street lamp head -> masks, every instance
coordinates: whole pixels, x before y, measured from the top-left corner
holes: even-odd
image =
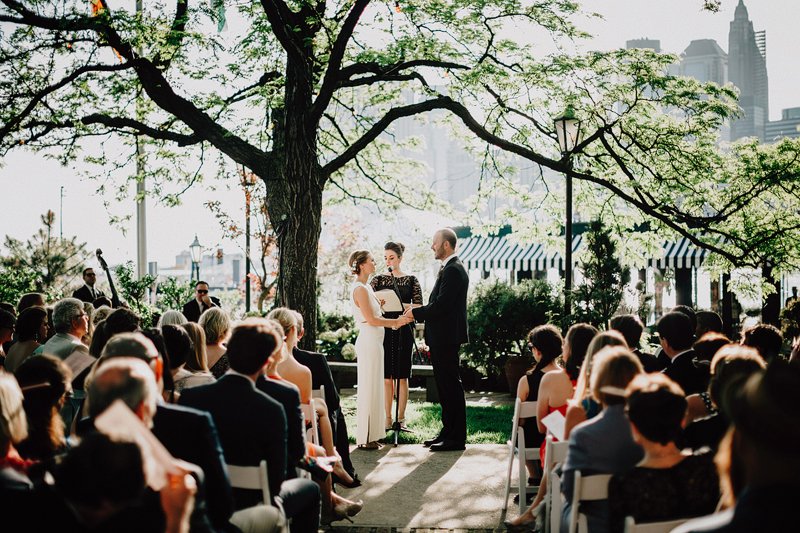
[[[194,240],[190,246],[190,251],[193,263],[200,263],[202,250],[202,246],[199,242],[196,234]]]
[[[568,105],[562,115],[553,119],[556,134],[562,154],[566,154],[573,151],[580,141],[581,129],[581,121],[576,117],[574,109],[572,105]]]

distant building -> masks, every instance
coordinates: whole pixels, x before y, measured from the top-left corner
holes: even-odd
[[[649,49],[661,53],[660,40],[656,40],[647,38],[640,38],[626,41],[626,49]]]
[[[783,138],[800,138],[800,106],[782,110],[782,116],[781,120],[768,122],[765,129],[765,142],[770,143],[775,142]]]
[[[681,55],[681,60],[678,66],[678,74],[684,76],[693,78],[701,82],[712,82],[722,86],[728,82],[728,56],[714,39],[698,39],[691,42]],[[726,141],[730,139],[730,127],[726,124],[720,128],[720,139]]]
[[[731,123],[731,140],[747,137],[756,137],[761,140],[765,140],[765,127],[768,121],[769,112],[768,101],[768,78],[766,64],[766,36],[764,31],[755,32],[743,0],[739,0],[733,20],[730,24],[728,58],[728,78],[740,91],[739,104],[743,110],[743,116]]]

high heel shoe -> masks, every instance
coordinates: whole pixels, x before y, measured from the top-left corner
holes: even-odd
[[[354,488],[358,487],[362,485],[362,483],[357,474],[352,474],[352,481],[348,483],[343,479],[335,473],[331,473],[333,482],[344,487],[349,488]]]
[[[363,500],[357,500],[359,501],[345,503],[343,502],[335,505],[333,509],[334,513],[338,514],[343,513],[347,517],[352,517],[358,514],[363,508]]]
[[[337,462],[333,467],[331,474],[334,481],[341,485],[346,487],[351,488],[355,487],[355,481],[344,469],[341,462]]]

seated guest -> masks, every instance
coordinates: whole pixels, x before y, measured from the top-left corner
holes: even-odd
[[[95,312],[92,318],[95,327],[101,322],[105,320],[114,310],[112,309],[110,305],[103,305],[95,308]]]
[[[548,324],[539,326],[530,331],[528,335],[527,344],[532,353],[535,363],[518,382],[517,397],[522,401],[534,401],[538,396],[541,380],[547,372],[561,370],[556,360],[561,356],[563,339],[559,330],[554,326]],[[526,447],[540,447],[544,440],[545,435],[541,433],[533,420],[527,419],[519,420],[522,432],[524,431]],[[541,478],[541,468],[531,460],[526,462],[530,484],[539,484],[534,482],[534,478]]]
[[[233,329],[227,348],[231,370],[212,384],[186,389],[180,399],[181,404],[210,413],[218,429],[226,463],[244,466],[258,465],[261,460],[267,459],[270,490],[273,498],[280,497],[287,516],[292,519],[291,530],[298,532],[309,532],[318,530],[320,515],[320,491],[313,482],[303,479],[287,479],[287,425],[282,405],[254,387],[258,376],[262,374],[270,358],[282,346],[282,341],[270,326],[260,321],[251,321],[240,324]],[[260,491],[234,490],[234,497],[237,509],[256,505],[261,499]]]
[[[170,309],[172,310],[167,310],[164,314],[159,317],[156,327],[161,328],[165,325],[182,325],[188,322],[185,316],[179,311]]]
[[[44,355],[29,358],[17,370],[16,377],[24,395],[23,405],[28,424],[28,437],[17,446],[20,455],[30,460],[45,461],[67,450],[67,440],[65,436],[65,424],[59,413],[66,402],[67,394],[71,392],[72,372],[62,361],[52,356]]]
[[[288,477],[294,477],[293,468],[309,457],[328,455],[324,448],[305,441],[305,422],[301,406],[299,391],[294,384],[285,380],[268,377],[277,375],[276,367],[283,358],[284,350],[276,350],[266,367],[264,373],[257,378],[255,387],[281,403],[287,418],[287,453]],[[312,477],[319,486],[322,496],[322,522],[325,524],[358,514],[364,502],[353,502],[338,495],[332,491],[332,479],[330,474],[321,475],[319,472]],[[267,318],[265,322],[279,338],[283,336],[283,328],[279,322]],[[337,462],[333,469],[334,472],[341,471],[342,466]],[[261,320],[253,318],[250,322]]]
[[[10,372],[15,372],[18,367],[40,346],[45,342],[49,335],[49,325],[47,311],[41,307],[31,307],[21,312],[17,320],[16,327],[17,341],[11,347],[6,357],[5,366],[6,370]]]
[[[689,319],[691,324],[690,326],[694,341],[694,333],[697,329],[697,320],[696,313],[692,307],[685,305],[677,305],[671,309],[670,312],[676,312],[684,314]],[[670,358],[664,351],[663,347],[659,347],[657,352],[655,355],[659,363],[662,367],[662,370],[666,368],[670,365]]]
[[[185,328],[175,325],[163,325],[161,329],[170,366],[170,371],[174,384],[174,389],[179,395],[183,389],[211,383],[216,380],[210,372],[198,373],[186,369],[186,365],[189,360],[195,358],[195,350],[191,339]]]
[[[174,457],[199,466],[205,474],[204,492],[209,517],[213,525],[219,529],[229,529],[228,520],[241,529],[247,529],[247,524],[258,519],[263,510],[249,508],[244,511],[233,513],[234,509],[231,487],[222,450],[214,422],[208,413],[182,406],[162,402],[163,390],[164,364],[153,342],[139,332],[118,334],[108,342],[94,372],[98,371],[106,361],[119,357],[134,357],[146,362],[156,381],[157,404],[152,429],[153,433]]]
[[[551,376],[562,375],[554,381],[549,377],[550,383],[549,387],[559,386],[562,394],[571,394],[563,401],[567,402],[574,392],[574,385],[579,378],[589,345],[597,333],[597,329],[593,326],[583,323],[578,323],[570,327],[566,334],[562,349],[561,359],[565,366],[547,374]],[[547,492],[549,472],[544,472],[537,494],[527,510],[511,521],[505,521],[506,527],[510,529],[525,528],[533,525],[544,509],[540,505]],[[564,403],[558,410],[567,409],[567,420],[570,420],[568,403]],[[544,462],[544,448],[540,447],[540,462]],[[543,433],[542,427],[537,416],[537,431]],[[542,392],[542,384],[540,383],[538,391]],[[549,392],[547,402],[552,401]],[[569,382],[569,393],[565,383]]]
[[[692,347],[694,336],[695,327],[686,313],[673,311],[662,316],[657,325],[657,330],[660,337],[661,348],[669,359],[669,365],[662,371],[665,375],[678,384],[687,395],[701,392],[706,389],[707,380],[707,373],[702,369],[697,367],[694,361],[695,353]]]
[[[580,509],[572,509],[575,471],[580,471],[585,476],[596,474],[616,474],[630,469],[640,461],[643,455],[642,449],[633,439],[630,425],[624,413],[625,400],[623,391],[635,377],[643,372],[640,360],[624,347],[606,347],[595,355],[591,377],[591,394],[602,406],[601,414],[575,427],[570,435],[568,452],[563,468],[562,493],[566,501],[562,514],[562,532],[567,530],[573,512],[579,512],[586,515],[591,533],[605,533],[608,529],[608,507],[606,501],[583,502]]]
[[[675,529],[673,533],[703,532],[712,533],[736,533],[755,532],[788,533],[797,531],[796,507],[800,497],[800,456],[796,447],[800,439],[800,417],[796,408],[798,391],[800,387],[800,365],[777,359],[767,366],[766,370],[751,377],[744,387],[732,392],[730,399],[730,415],[733,423],[721,444],[716,460],[727,505],[733,505],[733,510],[688,522]]]
[[[591,394],[590,385],[594,357],[602,348],[617,346],[627,348],[627,344],[623,336],[617,330],[608,330],[597,334],[592,338],[586,349],[573,397],[568,402],[565,425],[565,438],[569,437],[572,429],[579,424],[599,414],[601,407]]]
[[[0,496],[4,496],[7,490],[30,490],[33,486],[26,472],[33,462],[24,459],[20,456],[16,448],[19,443],[26,439],[28,432],[27,422],[23,406],[24,396],[14,376],[0,370]]]
[[[769,324],[759,324],[743,330],[741,344],[755,348],[768,364],[779,357],[783,342],[783,337],[779,329]]]
[[[632,516],[637,523],[657,522],[704,515],[714,511],[719,501],[719,482],[711,453],[706,451],[693,455],[689,452],[682,452],[675,442],[680,437],[687,404],[682,390],[664,375],[652,374],[638,377],[628,386],[627,410],[634,441],[644,449],[644,458],[634,469],[613,475],[608,488],[610,519],[610,531],[622,533],[626,516]]]
[[[333,478],[335,482],[350,488],[360,486],[361,482],[356,474],[355,469],[350,458],[350,446],[345,417],[340,405],[339,391],[334,381],[328,361],[324,354],[303,350],[295,346],[292,354],[299,363],[309,368],[312,375],[312,389],[319,389],[324,385],[325,393],[325,399],[333,431],[336,450],[341,459],[343,468],[352,479],[352,483],[348,483],[334,473]],[[300,313],[294,311],[298,330],[297,338],[299,343],[305,334],[303,317]]]
[[[5,310],[0,310],[0,362],[4,364],[6,356],[4,345],[5,345],[13,340],[15,331],[16,323],[16,317],[11,313]]]
[[[30,307],[46,307],[46,302],[44,294],[38,293],[26,293],[21,296],[19,301],[17,305],[17,314],[19,315],[26,309]]]
[[[56,303],[53,309],[53,324],[56,334],[45,343],[34,351],[33,355],[46,354],[52,355],[64,360],[74,352],[89,353],[88,347],[82,343],[81,338],[88,332],[88,316],[83,309],[83,302],[74,298],[65,298]]]
[[[695,339],[699,339],[707,333],[721,333],[723,329],[723,326],[721,318],[717,313],[710,311],[698,311],[695,313],[696,321]]]
[[[692,395],[687,398],[689,405],[700,403],[709,409],[705,416],[692,420],[684,430],[681,445],[696,450],[708,446],[713,452],[717,450],[719,444],[730,424],[729,414],[725,412],[726,403],[724,399],[729,388],[738,389],[750,376],[764,369],[766,365],[761,357],[754,348],[732,344],[726,346],[719,350],[712,361],[711,368],[712,373],[707,394],[708,401],[698,399],[698,395]]]
[[[230,368],[226,351],[226,343],[231,327],[230,319],[227,313],[219,307],[214,307],[209,309],[200,316],[198,323],[204,330],[206,338],[207,363],[209,370],[214,377],[218,379]]]
[[[285,343],[283,350],[282,359],[268,376],[274,379],[285,380],[297,386],[300,393],[301,402],[306,405],[311,405],[318,418],[318,426],[320,437],[320,441],[328,457],[338,456],[334,444],[332,427],[324,399],[312,398],[312,378],[310,370],[296,361],[293,356],[293,350],[297,345],[297,323],[294,311],[287,308],[275,308],[266,317],[274,320],[282,326]],[[352,479],[342,466],[340,459],[334,466],[334,473],[347,483],[354,483]],[[308,419],[307,424],[312,423]]]
[[[188,322],[182,325],[192,342],[193,350],[186,362],[185,368],[194,373],[200,375],[204,375],[215,379],[209,370],[207,353],[205,332],[203,328],[196,323],[192,322]]]
[[[159,359],[163,366],[160,373],[162,378],[161,395],[164,401],[172,404],[177,403],[179,395],[176,394],[172,371],[172,366],[161,330],[157,328],[146,328],[140,332],[153,343],[158,353]]]
[[[640,348],[641,336],[644,330],[644,326],[640,318],[634,314],[627,314],[625,315],[618,315],[611,318],[609,324],[611,329],[618,331],[623,335],[628,346],[632,353],[638,357],[646,373],[647,372],[657,372],[663,369],[655,357],[651,354],[641,352]]]

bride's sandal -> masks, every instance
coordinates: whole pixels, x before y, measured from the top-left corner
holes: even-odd
[[[360,449],[369,450],[377,450],[381,448],[380,444],[376,441],[372,441],[366,444],[358,445],[359,450]]]

